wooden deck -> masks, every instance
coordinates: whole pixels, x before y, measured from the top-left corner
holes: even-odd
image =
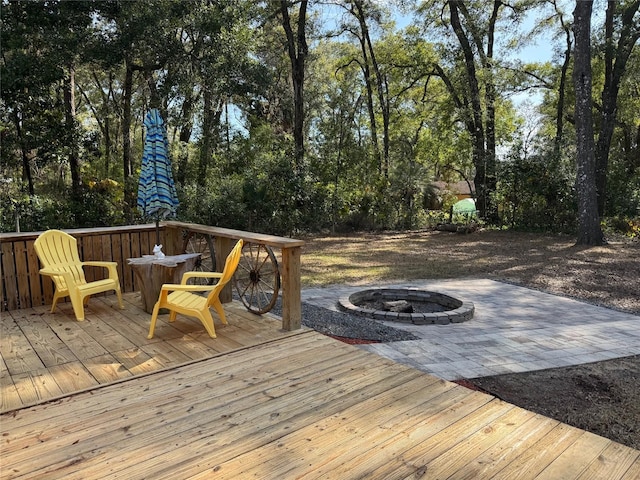
[[[252,314],[236,301],[225,305],[229,315],[229,325],[216,324],[217,339],[211,339],[197,319],[179,316],[174,323],[167,323],[168,315],[160,315],[153,340],[146,339],[151,317],[141,309],[140,293],[124,294],[125,310],[120,310],[114,295],[92,297],[86,310],[86,321],[76,322],[70,302],[60,304],[54,314],[49,313],[50,306],[45,306],[2,312],[0,324],[0,378],[1,398],[0,411],[4,412],[135,376],[179,365],[286,336],[299,334],[300,330],[289,332],[282,330],[281,319],[270,315],[260,316]]]
[[[254,316],[232,306],[228,327],[218,329],[218,340],[201,335],[201,325],[179,317],[175,325],[160,324],[154,341],[145,340],[149,317],[137,308],[135,298],[129,297],[126,311],[118,310],[112,297],[93,299],[85,323],[75,321],[67,305],[69,318],[38,308],[3,313],[3,383],[11,379],[16,386],[10,397],[24,395],[27,404],[50,393],[59,399],[11,411],[0,416],[2,434],[0,478],[77,479],[105,478],[148,479],[230,478],[289,479],[296,478],[365,479],[501,479],[640,478],[640,452],[627,447],[423,373],[308,330],[283,332],[279,320]],[[75,388],[84,392],[62,396]],[[66,390],[60,384],[68,377]]]

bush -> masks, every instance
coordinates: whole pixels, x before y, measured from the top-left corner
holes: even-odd
[[[640,218],[609,217],[602,220],[603,231],[607,234],[612,234],[623,235],[630,238],[640,238]]]

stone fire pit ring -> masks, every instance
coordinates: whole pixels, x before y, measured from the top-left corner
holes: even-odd
[[[465,302],[445,294],[414,288],[375,288],[356,292],[346,296],[340,297],[338,305],[341,310],[352,314],[380,320],[399,322],[420,325],[435,324],[442,325],[465,322],[472,319],[474,314],[474,306],[472,302]],[[363,306],[376,302],[398,301],[399,300],[436,305],[440,311],[428,312],[414,312],[410,313],[390,311],[385,309],[374,309]]]

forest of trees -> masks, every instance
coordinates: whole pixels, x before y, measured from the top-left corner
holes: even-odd
[[[602,225],[640,236],[640,0],[595,1],[557,0],[197,0],[2,1],[0,229],[4,231],[119,225],[146,222],[135,207],[144,136],[143,119],[149,108],[159,108],[167,124],[181,220],[283,235],[301,232],[423,228],[445,220],[456,196],[433,185],[466,181],[472,186],[481,221],[496,227],[573,233],[583,245],[603,242]],[[532,62],[524,53],[536,46],[549,60]]]

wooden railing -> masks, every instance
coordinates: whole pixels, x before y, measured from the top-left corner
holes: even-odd
[[[41,232],[30,232],[26,233],[0,233],[0,245],[2,272],[2,310],[12,310],[50,304],[53,297],[53,285],[50,279],[39,275],[40,264],[32,245]],[[77,238],[81,260],[93,260],[114,261],[118,263],[118,273],[121,283],[121,287],[124,292],[131,292],[139,290],[131,268],[127,264],[126,259],[151,253],[156,240],[154,224],[145,225],[65,230],[70,234]],[[87,281],[94,280],[102,273],[91,268],[86,270]],[[164,229],[160,230],[162,240],[164,237]]]
[[[182,253],[185,233],[189,231],[211,235],[214,239],[218,267],[224,265],[224,259],[237,239],[264,244],[280,250],[281,254],[282,302],[283,329],[290,330],[300,328],[301,314],[300,291],[300,254],[303,241],[289,238],[181,222],[168,221],[160,224],[159,233],[164,252],[169,255]],[[40,265],[32,244],[41,232],[23,233],[0,233],[0,265],[2,269],[1,294],[1,311],[13,310],[51,304],[53,296],[53,283],[39,274]],[[93,260],[114,261],[118,263],[118,272],[123,292],[139,291],[140,287],[132,269],[125,260],[151,253],[156,242],[156,227],[153,223],[144,225],[64,230],[78,239],[81,260]],[[90,268],[86,270],[87,281],[92,281],[101,273]]]
[[[242,239],[246,242],[266,245],[281,250],[281,264],[279,269],[282,281],[282,313],[283,327],[286,331],[301,328],[301,285],[300,281],[301,275],[300,266],[301,248],[304,243],[302,240],[230,229],[173,221],[162,222],[165,231],[167,252],[176,253],[182,248],[183,233],[187,231],[212,235],[215,243],[216,265],[220,267],[224,265],[224,260],[233,247],[234,240]],[[230,300],[230,295],[225,298],[221,297],[221,301]]]

